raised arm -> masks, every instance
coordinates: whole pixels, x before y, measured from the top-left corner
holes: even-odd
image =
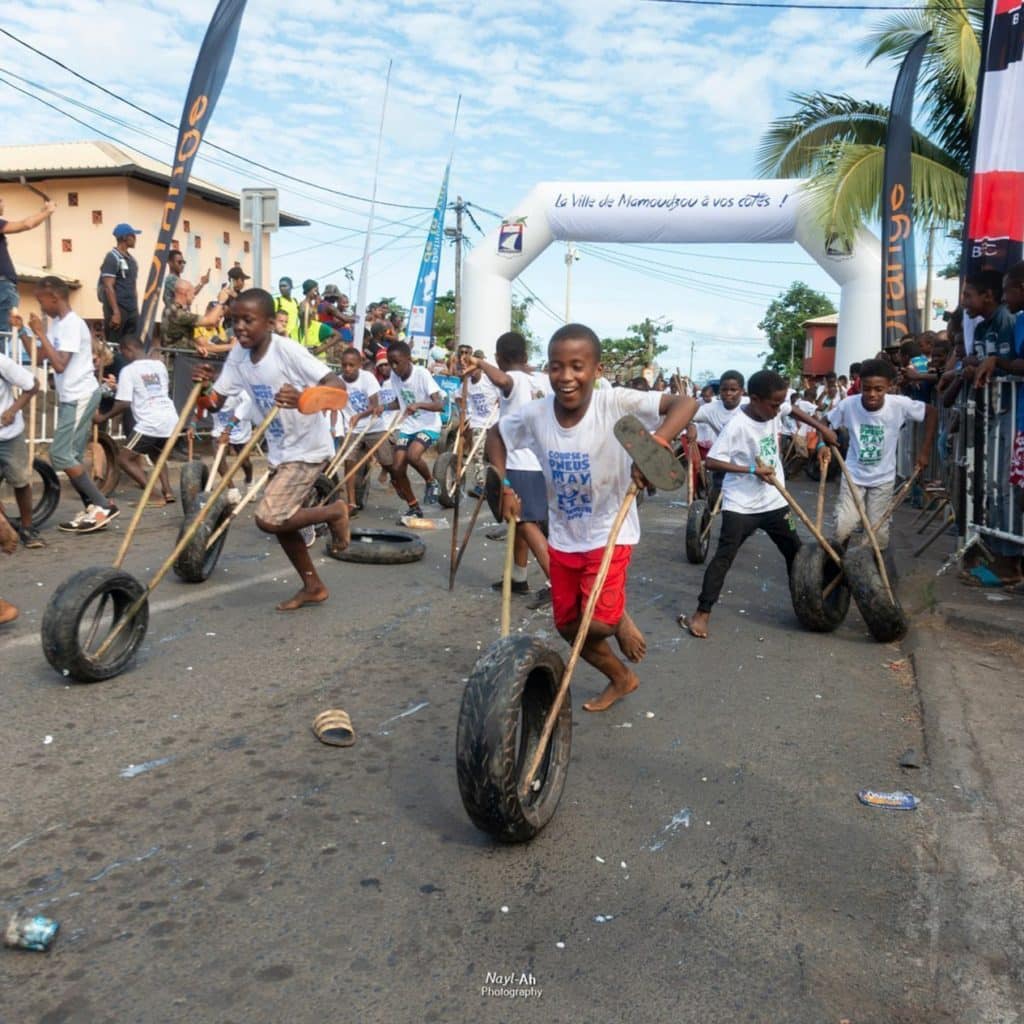
[[[38,212],[16,221],[7,221],[0,229],[0,234],[11,234],[23,232],[34,228],[50,217],[56,209],[56,204],[48,200]]]

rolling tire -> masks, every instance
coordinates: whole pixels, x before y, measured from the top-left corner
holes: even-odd
[[[207,545],[212,534],[232,511],[222,495],[208,514],[192,539],[173,564],[174,573],[186,583],[202,583],[213,573],[230,531],[226,529],[208,551]],[[210,495],[205,493],[199,493],[193,506],[184,516],[178,535],[179,539],[192,524],[202,509],[207,505]]]
[[[339,561],[374,565],[394,565],[410,563],[421,560],[425,552],[425,546],[420,538],[414,534],[399,530],[370,528],[362,529],[352,527],[350,543],[345,551],[333,554],[329,543],[325,553]]]
[[[530,795],[524,800],[519,790],[520,778],[532,757],[564,671],[563,659],[557,652],[532,636],[506,637],[492,644],[476,663],[464,691],[457,728],[456,755],[458,785],[464,807],[475,826],[500,841],[508,843],[525,842],[536,836],[554,815],[566,781],[571,745],[571,693],[566,696]]]
[[[197,497],[205,488],[209,478],[209,467],[201,460],[194,459],[181,466],[179,488],[183,515],[187,515],[194,507]]]
[[[873,639],[881,643],[889,643],[903,639],[908,629],[908,620],[898,600],[891,602],[886,592],[872,549],[864,544],[848,548],[843,558],[844,569],[853,597]]]
[[[360,508],[365,508],[366,503],[369,495],[371,486],[370,463],[366,463],[359,472],[356,479],[355,495],[356,505]]]
[[[108,497],[114,493],[121,477],[121,471],[117,458],[120,448],[116,441],[108,434],[100,432],[97,436],[97,442],[104,452],[105,471],[102,477],[93,476],[93,480],[97,487],[103,495]]]
[[[38,529],[53,515],[59,505],[61,494],[61,484],[57,473],[47,461],[37,458],[33,460],[32,469],[41,482],[41,489],[38,484],[33,486],[34,493],[38,494],[33,506],[32,515],[33,526]],[[21,525],[21,517],[11,513],[7,518],[17,530]]]
[[[456,476],[457,462],[454,452],[448,451],[438,457],[433,468],[433,474],[439,488],[438,501],[443,508],[454,508],[458,500]]]
[[[315,507],[325,504],[339,481],[322,473],[317,478],[309,495],[303,503],[303,507]],[[327,535],[330,527],[325,523],[320,523],[314,527],[316,537],[322,537]],[[343,487],[335,496],[334,500],[345,500],[345,491]]]
[[[111,615],[109,625],[103,635],[95,638],[90,647],[95,650],[133,602],[143,595],[145,589],[139,581],[126,572],[106,567],[90,567],[77,572],[60,585],[51,597],[44,612],[41,630],[43,651],[49,663],[59,672],[80,683],[93,683],[118,675],[129,666],[144,638],[148,627],[148,602],[143,603],[129,626],[109,651],[98,660],[86,651],[82,635],[83,622],[90,619],[89,612],[99,601],[109,605]]]
[[[789,585],[794,612],[803,627],[814,632],[832,632],[846,619],[849,608],[851,594],[846,580],[840,584],[823,600],[823,591],[841,571],[832,559],[828,557],[818,544],[804,544],[797,553],[790,576]]]
[[[693,501],[688,510],[687,517],[685,539],[685,549],[687,560],[692,564],[701,564],[705,562],[710,544],[710,533],[708,529],[711,519],[711,511],[707,501],[703,499],[698,499]]]

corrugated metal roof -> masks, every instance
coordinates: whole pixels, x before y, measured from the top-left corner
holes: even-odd
[[[800,326],[817,325],[836,325],[839,321],[839,313],[826,314],[804,321]]]
[[[67,177],[123,175],[166,185],[170,177],[170,167],[130,148],[98,140],[83,140],[71,142],[0,146],[0,176],[17,178],[20,174],[30,181]],[[238,208],[240,201],[239,194],[193,176],[189,183],[189,190],[211,201]],[[308,226],[309,221],[281,211],[279,221],[281,226]]]
[[[66,282],[71,289],[81,288],[81,283],[78,279],[70,278],[52,269],[46,269],[19,261],[15,259],[14,264],[19,281],[36,282],[47,276],[54,276],[60,278]]]

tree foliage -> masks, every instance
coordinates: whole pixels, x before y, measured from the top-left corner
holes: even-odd
[[[659,355],[667,350],[667,346],[658,341],[659,337],[672,331],[674,325],[663,320],[652,321],[648,316],[642,322],[628,326],[629,333],[626,337],[614,339],[606,338],[602,340],[602,361],[606,378],[626,382],[640,375],[645,367],[653,363]]]
[[[801,372],[805,341],[805,331],[802,325],[806,320],[837,312],[827,296],[811,288],[802,282],[796,281],[785,292],[771,302],[758,328],[767,334],[769,345],[768,351],[759,353],[759,358],[763,358],[763,368],[775,371],[791,379]]]
[[[435,342],[453,351],[455,347],[455,298],[454,291],[450,289],[445,293],[437,296],[435,304],[433,330]],[[529,297],[519,300],[513,298],[511,309],[511,329],[519,332],[526,338],[530,352],[538,351],[536,339],[528,323],[528,315],[532,301]],[[465,343],[473,345],[474,349],[489,347],[478,339],[464,338]],[[492,346],[495,339],[489,339]]]

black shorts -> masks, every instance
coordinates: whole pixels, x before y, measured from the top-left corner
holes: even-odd
[[[539,470],[523,470],[507,469],[506,474],[511,486],[520,499],[522,508],[520,521],[524,523],[546,523],[548,515],[546,482],[543,472]]]
[[[158,457],[166,444],[167,438],[163,438],[145,435],[137,431],[131,435],[124,447],[138,454],[147,456],[154,459]]]

